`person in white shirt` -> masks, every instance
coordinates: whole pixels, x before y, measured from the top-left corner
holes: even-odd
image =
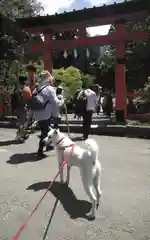
[[[63,88],[60,86],[58,86],[56,90],[56,94],[58,99],[60,102],[60,116],[62,116],[64,106],[65,102],[63,94]]]
[[[79,94],[78,99],[83,96],[85,97],[85,105],[82,110],[83,124],[83,128],[82,126],[83,132],[83,139],[87,139],[90,132],[91,122],[92,124],[92,118],[93,112],[95,112],[97,104],[97,100],[98,101],[96,93],[98,89],[97,90],[96,85],[89,88],[82,90]]]

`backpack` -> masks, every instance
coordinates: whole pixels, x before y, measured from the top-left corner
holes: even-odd
[[[49,100],[45,102],[45,101],[42,95],[38,94],[46,87],[48,86],[45,86],[39,90],[34,94],[33,94],[31,98],[27,100],[27,104],[30,109],[34,111],[43,110],[44,110],[46,106],[49,102]]]
[[[77,98],[77,103],[76,103],[78,107],[78,113],[82,116],[85,111],[86,111],[87,103],[87,98],[84,91],[80,94],[79,92],[80,96],[78,97]]]

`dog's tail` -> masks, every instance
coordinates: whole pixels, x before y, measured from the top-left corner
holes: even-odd
[[[85,142],[85,144],[87,148],[87,150],[91,153],[92,157],[92,159],[96,159],[94,160],[98,159],[99,146],[98,146],[97,142],[93,139],[87,139]]]

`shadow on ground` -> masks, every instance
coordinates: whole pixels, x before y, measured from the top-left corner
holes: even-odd
[[[84,218],[85,219],[90,220],[86,214],[91,210],[91,203],[90,203],[87,201],[82,200],[78,200],[75,195],[71,188],[66,185],[67,184],[62,184],[59,182],[54,182],[50,190],[49,191],[60,201],[63,206],[64,209],[72,219],[80,218]],[[27,190],[31,190],[38,191],[45,189],[49,189],[48,188],[51,182],[38,182],[28,187]]]
[[[8,140],[6,141],[2,141],[0,142],[0,146],[5,146],[14,145],[21,144],[21,142],[16,140]]]
[[[17,164],[21,164],[27,162],[35,162],[43,159],[48,156],[46,156],[43,158],[39,158],[37,155],[37,153],[25,153],[21,154],[15,154],[10,157],[10,160],[7,161],[8,164],[16,165]]]

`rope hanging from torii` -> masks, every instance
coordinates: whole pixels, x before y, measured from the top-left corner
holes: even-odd
[[[69,50],[65,49],[63,55],[63,56],[66,60],[68,57],[68,51]],[[73,49],[73,53],[75,60],[78,56],[78,54],[77,49]],[[86,56],[88,60],[90,57],[90,52],[88,48],[86,48]]]

